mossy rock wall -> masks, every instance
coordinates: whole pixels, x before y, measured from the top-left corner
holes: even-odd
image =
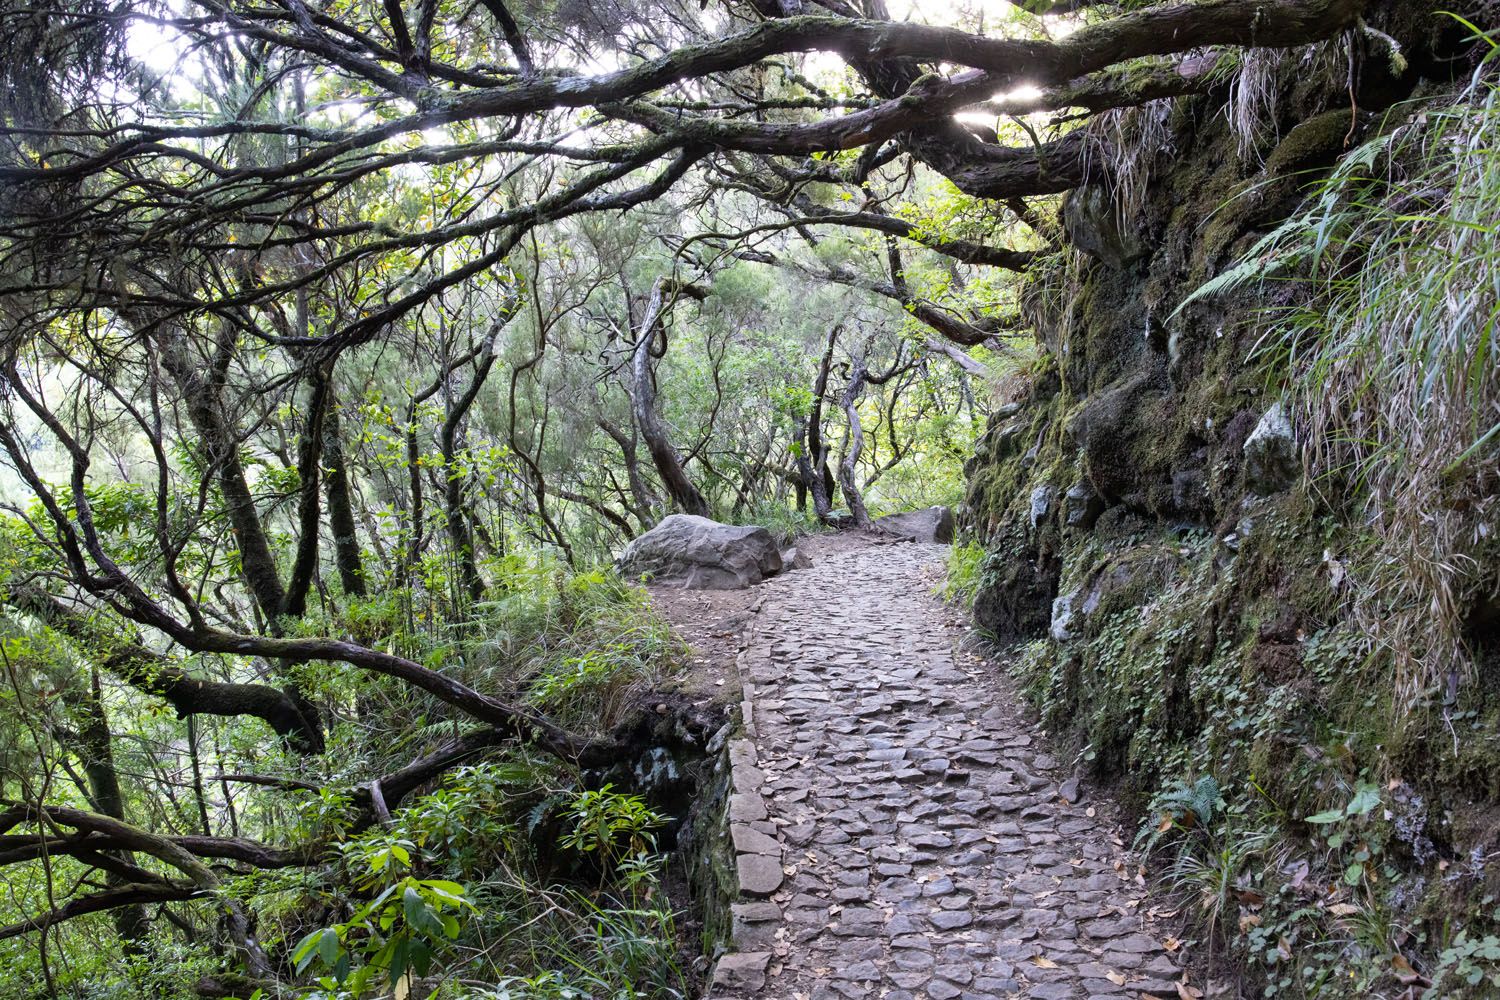
[[[1267,996],[1395,996],[1435,975],[1463,983],[1496,930],[1500,878],[1478,860],[1500,851],[1500,700],[1490,684],[1464,691],[1459,704],[1419,718],[1396,712],[1380,665],[1362,655],[1345,619],[1350,600],[1336,555],[1360,551],[1359,527],[1322,504],[1306,482],[1268,491],[1247,482],[1244,444],[1278,397],[1266,369],[1252,360],[1275,290],[1176,309],[1191,292],[1221,272],[1299,206],[1307,186],[1333,166],[1350,141],[1381,127],[1382,114],[1418,90],[1448,86],[1474,64],[1454,57],[1463,34],[1431,4],[1375,3],[1369,22],[1399,39],[1411,67],[1398,77],[1381,58],[1363,58],[1352,109],[1348,57],[1341,44],[1276,55],[1275,118],[1248,150],[1226,111],[1230,90],[1131,113],[1157,117],[1137,130],[1155,144],[1134,152],[1146,186],[1131,193],[1104,183],[1070,195],[1061,215],[1072,244],[1027,290],[1024,302],[1044,350],[1020,399],[997,410],[970,463],[960,528],[988,550],[975,603],[976,622],[1012,650],[1016,672],[1050,728],[1079,753],[1080,768],[1120,789],[1149,834],[1166,810],[1160,793],[1210,777],[1222,796],[1212,831],[1164,833],[1163,857],[1207,845],[1238,861],[1213,916],[1250,982]],[[1442,996],[1499,996],[1485,977]],[[1346,802],[1355,812],[1335,824],[1306,821]],[[1360,789],[1375,788],[1380,808],[1361,813]],[[1475,20],[1500,13],[1471,3]]]

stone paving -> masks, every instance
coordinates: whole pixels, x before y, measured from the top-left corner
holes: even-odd
[[[769,581],[740,660],[750,738],[736,745],[734,814],[743,896],[761,898],[735,906],[738,953],[721,960],[711,995],[817,1000],[930,1000],[1178,998],[1180,972],[1147,918],[1151,903],[1115,829],[1088,805],[1034,727],[1022,721],[994,667],[957,650],[965,631],[932,594],[946,547],[885,543],[829,553],[812,568]]]

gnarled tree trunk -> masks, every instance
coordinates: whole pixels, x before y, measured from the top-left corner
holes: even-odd
[[[188,351],[185,339],[178,331],[169,330],[162,338],[161,353],[163,365],[184,398],[190,420],[198,436],[201,456],[220,491],[240,559],[241,572],[251,594],[272,633],[280,632],[277,620],[286,605],[287,593],[281,582],[274,554],[249,488],[239,450],[239,435],[226,412],[223,389],[232,355],[232,333],[226,328],[220,335],[214,362],[207,366]]]
[[[858,401],[863,391],[867,375],[865,356],[861,354],[854,360],[849,381],[840,400],[848,421],[849,435],[848,446],[839,467],[839,484],[845,501],[857,527],[867,530],[872,524],[857,481],[857,464],[863,450],[864,439],[862,424],[858,412]]]
[[[656,396],[651,365],[652,350],[664,311],[665,279],[658,279],[654,284],[640,328],[632,361],[632,394],[635,419],[642,438],[674,506],[685,513],[707,517],[709,512],[708,504],[689,476],[656,411]]]
[[[330,383],[328,401],[323,424],[324,483],[325,497],[333,540],[336,565],[344,594],[361,598],[367,593],[342,440],[339,402]]]

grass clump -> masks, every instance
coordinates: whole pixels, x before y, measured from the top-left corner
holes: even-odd
[[[966,610],[971,610],[983,577],[983,567],[987,554],[985,548],[975,540],[952,545],[949,552],[945,576],[939,591],[944,600],[958,605]]]

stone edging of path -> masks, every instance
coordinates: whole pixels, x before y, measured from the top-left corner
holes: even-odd
[[[731,905],[730,951],[718,958],[712,977],[708,997],[754,993],[763,988],[782,919],[780,907],[769,898],[783,883],[783,848],[767,810],[764,793],[764,775],[758,766],[753,683],[746,661],[752,625],[747,628],[746,643],[735,659],[743,696],[740,707],[742,736],[726,746],[731,788],[726,820],[734,849],[738,897]],[[757,614],[764,597],[749,610]]]

